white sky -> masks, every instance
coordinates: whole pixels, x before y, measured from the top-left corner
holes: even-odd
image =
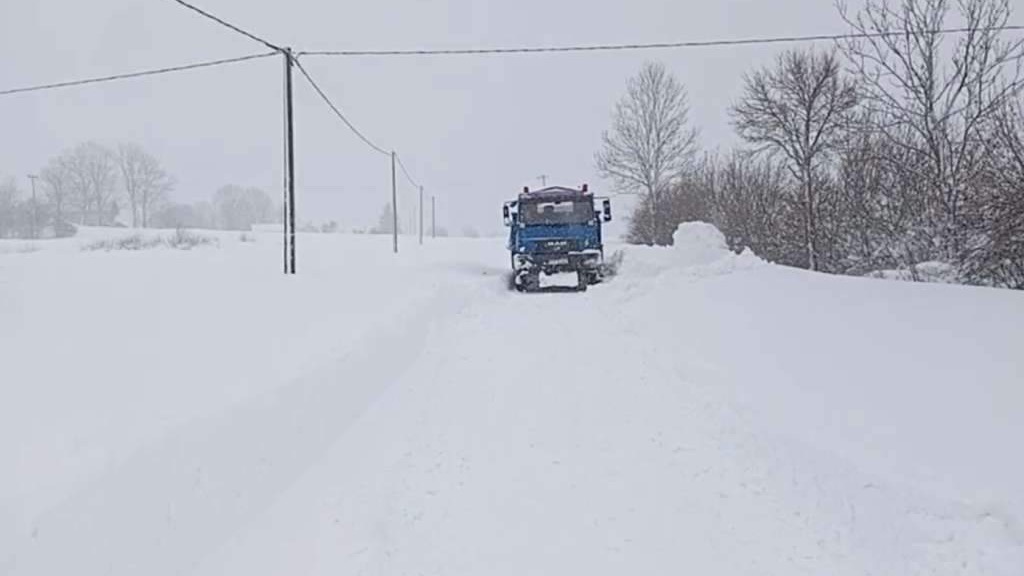
[[[607,192],[595,173],[593,158],[625,81],[647,59],[660,59],[689,87],[695,123],[707,148],[732,144],[727,107],[740,93],[742,73],[769,62],[781,47],[747,47],[643,52],[433,58],[306,59],[306,67],[361,130],[383,147],[399,150],[413,174],[438,200],[439,221],[456,229],[470,223],[485,231],[500,230],[500,204],[541,174],[550,175],[549,184],[577,185],[588,181],[598,192]],[[842,32],[845,28],[830,0],[620,0],[597,2],[590,0],[380,0],[376,2],[196,0],[196,4],[273,42],[307,50],[649,42]],[[278,196],[282,179],[282,62],[277,58],[231,66],[97,86],[0,98],[0,177],[16,176],[27,189],[25,174],[38,170],[51,156],[83,140],[137,141],[158,156],[179,182],[176,198],[187,202],[206,198],[226,183],[259,186]],[[0,0],[0,89],[255,53],[265,48],[166,0]],[[340,221],[346,226],[371,225],[391,192],[388,160],[369,150],[339,123],[300,78],[296,76],[299,219]],[[400,203],[408,207],[412,192],[406,184]]]

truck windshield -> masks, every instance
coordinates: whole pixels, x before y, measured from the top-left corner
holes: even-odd
[[[588,222],[594,218],[593,205],[591,201],[575,201],[568,200],[564,201],[536,202],[521,203],[520,208],[521,219],[524,224],[531,225],[556,224],[580,224]]]

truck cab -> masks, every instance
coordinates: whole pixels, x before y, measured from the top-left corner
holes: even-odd
[[[517,290],[530,292],[541,290],[541,277],[570,273],[576,274],[576,289],[585,290],[588,285],[600,282],[604,263],[602,224],[611,221],[611,204],[607,198],[594,198],[586,184],[580,189],[561,187],[551,187],[535,191],[525,188],[516,200],[505,203],[503,210],[505,224],[510,228],[508,247],[510,251],[514,286]]]

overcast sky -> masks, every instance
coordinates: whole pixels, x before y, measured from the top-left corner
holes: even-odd
[[[626,80],[647,59],[662,60],[690,89],[694,119],[706,147],[727,147],[733,143],[726,107],[739,95],[742,73],[769,62],[780,48],[746,47],[609,53],[403,58],[308,58],[305,65],[354,123],[381,147],[398,150],[414,175],[438,201],[440,221],[456,229],[471,223],[484,230],[500,230],[500,205],[525,185],[538,186],[537,175],[550,175],[549,183],[575,185],[588,181],[598,191],[607,191],[595,173],[593,157]],[[194,0],[197,4],[271,41],[306,50],[654,42],[842,32],[845,28],[830,0],[418,0],[339,1],[335,0]],[[274,58],[212,69],[88,87],[0,98],[0,177],[16,176],[27,189],[25,174],[39,170],[51,156],[83,140],[139,142],[159,158],[179,182],[175,197],[186,202],[208,198],[217,187],[229,183],[259,186],[279,196],[282,178],[282,61]],[[0,89],[255,53],[265,48],[166,0],[0,0]],[[372,225],[390,192],[389,160],[368,149],[340,124],[301,79],[297,77],[297,161],[300,220],[339,220],[346,226]],[[405,207],[415,196],[401,180]]]

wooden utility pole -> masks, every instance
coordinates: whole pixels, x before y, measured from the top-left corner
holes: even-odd
[[[28,175],[28,177],[31,181],[32,197],[32,207],[31,230],[31,236],[34,240],[38,238],[37,208],[36,185],[37,175]]]
[[[284,232],[284,264],[285,274],[296,274],[295,223],[296,215],[295,206],[294,131],[293,96],[292,69],[294,64],[291,49],[286,47],[282,51],[285,67],[284,71],[285,85],[285,188],[283,228]]]
[[[397,195],[396,170],[396,153],[392,150],[391,155],[392,196],[393,235],[393,249],[394,253],[398,254],[398,218]]]

